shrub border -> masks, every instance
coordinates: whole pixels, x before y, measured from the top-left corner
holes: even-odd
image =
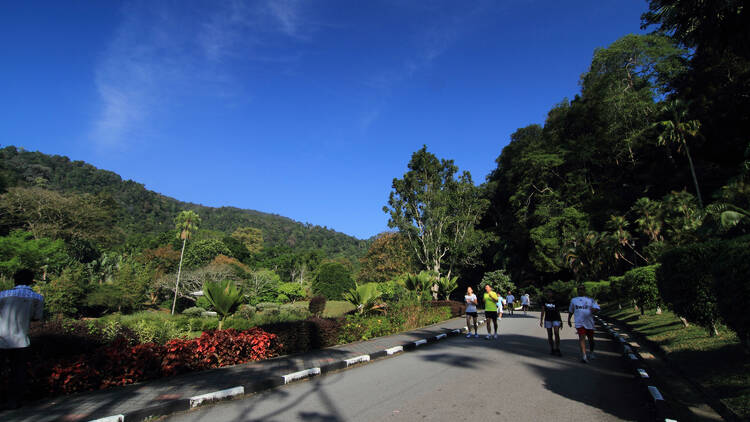
[[[257,379],[235,387],[207,393],[192,397],[168,400],[158,405],[122,414],[103,417],[89,422],[121,422],[140,421],[145,419],[166,416],[178,412],[186,411],[220,401],[231,400],[307,379],[336,371],[344,370],[374,361],[390,357],[406,352],[415,350],[420,346],[434,343],[447,338],[463,334],[468,328],[464,327],[457,329],[446,329],[446,332],[418,340],[405,343],[366,355],[362,355],[333,362],[328,364],[278,376],[272,376],[261,379]],[[485,319],[477,321],[477,325],[484,325]]]

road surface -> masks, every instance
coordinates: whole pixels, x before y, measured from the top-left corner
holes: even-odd
[[[529,312],[527,316],[517,312],[515,317],[505,319],[500,323],[500,340],[484,340],[485,327],[480,327],[481,338],[453,337],[395,357],[319,377],[248,397],[174,415],[167,419],[174,422],[197,421],[213,422],[226,421],[398,421],[482,421],[509,420],[578,421],[650,420],[652,416],[648,399],[627,370],[623,358],[614,351],[614,344],[597,332],[597,358],[588,364],[579,363],[577,349],[577,338],[573,329],[565,327],[562,332],[561,349],[564,357],[550,356],[545,330],[538,326],[538,313]]]

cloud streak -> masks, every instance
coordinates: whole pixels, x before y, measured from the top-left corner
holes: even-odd
[[[227,95],[241,90],[241,81],[233,73],[232,64],[239,60],[282,63],[295,61],[297,56],[288,54],[280,57],[258,52],[273,37],[300,39],[304,24],[299,3],[291,0],[280,1],[267,0],[253,5],[241,1],[209,2],[190,10],[179,3],[133,2],[122,9],[122,19],[111,40],[97,64],[94,74],[94,82],[101,105],[98,114],[91,124],[89,138],[99,147],[124,148],[134,139],[147,137],[158,121],[177,99],[193,95]]]

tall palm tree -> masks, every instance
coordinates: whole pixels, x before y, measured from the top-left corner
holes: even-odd
[[[684,149],[686,156],[687,156],[700,208],[703,209],[703,203],[695,170],[687,140],[698,135],[701,125],[700,120],[687,120],[687,106],[680,100],[666,102],[662,108],[662,111],[669,116],[669,120],[661,121],[654,124],[661,128],[661,132],[657,139],[658,145],[665,145],[670,143],[674,143],[678,145],[678,152]]]
[[[179,264],[174,296],[171,314],[174,315],[178,293],[181,271],[186,243],[190,237],[198,228],[201,222],[199,215],[191,210],[183,211],[175,218],[176,229],[178,230],[178,238],[182,239],[183,241]]]

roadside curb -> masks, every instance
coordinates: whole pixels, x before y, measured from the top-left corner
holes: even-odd
[[[668,422],[676,422],[675,414],[669,403],[665,398],[648,372],[643,358],[638,350],[638,346],[628,341],[629,336],[623,336],[617,328],[605,321],[599,316],[595,314],[594,318],[616,342],[621,348],[623,357],[627,362],[632,372],[643,388],[645,394],[652,399],[656,412],[657,420]]]
[[[113,415],[89,420],[89,422],[130,422],[170,415],[177,412],[186,411],[217,402],[232,400],[247,395],[257,393],[333,372],[350,369],[371,362],[414,350],[450,337],[461,335],[467,331],[468,327],[456,329],[444,329],[445,332],[418,340],[409,342],[372,353],[345,359],[291,373],[252,380],[244,384],[187,398],[182,398],[163,401],[157,405],[117,415]],[[483,325],[485,320],[476,321],[478,325]]]

